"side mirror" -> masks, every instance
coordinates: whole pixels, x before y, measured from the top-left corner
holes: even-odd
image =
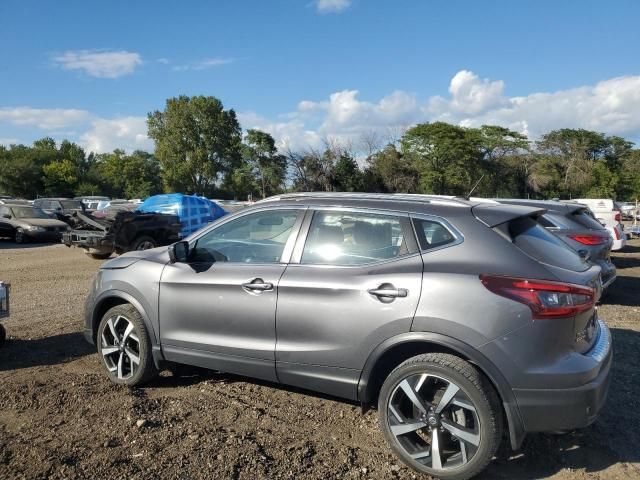
[[[169,255],[171,263],[187,263],[189,256],[189,243],[186,241],[180,241],[173,244],[169,247]]]
[[[2,214],[3,218],[10,219],[13,217],[9,214],[3,214],[3,216]]]

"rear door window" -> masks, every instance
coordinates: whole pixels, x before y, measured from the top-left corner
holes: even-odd
[[[395,258],[409,253],[403,228],[399,217],[375,214],[349,212],[321,211],[315,213],[309,230],[300,263],[307,264],[336,265],[361,265]]]
[[[549,232],[539,223],[531,217],[521,217],[509,223],[509,233],[514,244],[524,252],[540,262],[574,271],[584,271],[588,269],[589,265],[581,259],[578,254],[556,236]]]

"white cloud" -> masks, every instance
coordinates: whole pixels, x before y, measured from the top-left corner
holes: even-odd
[[[229,58],[206,58],[195,62],[179,65],[172,67],[172,70],[176,71],[197,70],[195,71],[208,69],[232,63],[236,60]]]
[[[625,76],[602,81],[592,86],[586,86],[546,93],[535,93],[519,97],[508,97],[503,95],[503,82],[478,81],[476,77],[466,83],[467,88],[457,89],[453,82],[461,72],[453,78],[450,88],[451,98],[447,100],[440,97],[434,97],[430,99],[425,110],[425,117],[430,120],[443,120],[467,126],[479,126],[483,124],[496,124],[508,127],[527,134],[533,139],[550,130],[561,128],[584,128],[611,134],[627,136],[634,138],[640,137],[640,76]]]
[[[93,151],[98,153],[109,152],[115,149],[122,149],[129,151],[138,149],[150,151],[153,151],[154,145],[152,140],[148,138],[147,133],[146,117],[129,116],[112,119],[97,118],[91,121],[91,128],[81,135],[79,143],[88,151]]]
[[[78,50],[74,51],[67,51],[59,55],[53,57],[53,61],[64,69],[71,70],[80,70],[91,76],[101,78],[117,78],[126,75],[131,74],[142,61],[140,54],[123,50]]]
[[[411,125],[423,122],[444,121],[469,127],[476,127],[486,124],[501,125],[526,134],[533,140],[548,131],[561,128],[583,128],[640,140],[640,76],[625,76],[602,81],[594,85],[550,92],[533,93],[525,96],[513,97],[506,96],[504,81],[483,79],[470,71],[462,70],[451,78],[448,97],[433,96],[419,102],[415,95],[398,90],[374,102],[358,99],[358,90],[345,90],[332,93],[326,101],[301,100],[295,111],[280,116],[279,122],[251,113],[239,115],[244,128],[260,128],[272,134],[281,145],[287,145],[294,149],[321,147],[325,140],[337,140],[357,148],[363,136],[375,133],[383,141],[394,137]]]
[[[323,13],[333,13],[340,12],[344,10],[350,6],[352,0],[315,0],[316,7],[318,12]]]
[[[13,125],[20,126],[28,126],[35,127],[47,130],[60,129],[86,122],[91,117],[88,111],[76,109],[43,109],[24,106],[20,107],[4,107],[0,108],[0,122],[6,122]]]
[[[18,139],[14,138],[0,138],[0,145],[5,146],[9,146],[13,144],[19,144],[20,142]]]

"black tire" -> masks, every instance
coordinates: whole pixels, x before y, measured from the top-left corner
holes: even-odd
[[[23,244],[27,242],[28,239],[23,229],[21,228],[16,228],[15,232],[14,233],[14,239],[15,243],[19,244]]]
[[[389,374],[382,387],[378,402],[380,426],[385,437],[391,448],[401,461],[418,472],[445,480],[465,480],[474,476],[484,469],[494,456],[500,444],[503,426],[501,409],[498,397],[492,386],[472,365],[458,357],[449,354],[431,353],[409,358]],[[440,456],[441,468],[432,468],[435,462],[431,457],[422,454],[422,462],[410,455],[405,446],[412,446],[419,433],[427,430],[426,438],[430,439],[430,443],[424,442],[426,449],[433,453],[433,437],[430,416],[434,416],[433,408],[445,394],[438,388],[439,382],[448,386],[452,384],[459,389],[456,394],[465,397],[463,401],[472,406],[476,411],[468,416],[476,431],[473,437],[478,444],[474,446],[455,437],[444,424],[460,426],[447,415],[458,415],[465,410],[449,402],[446,408],[437,417],[444,419],[442,423],[435,419],[438,443],[443,446],[442,454],[448,446],[454,452],[456,444],[460,449],[460,453],[453,453],[447,458]],[[436,391],[433,403],[423,402],[429,408],[426,415],[419,417],[422,413],[410,402],[405,401],[409,409],[414,408],[403,420],[390,420],[389,401],[401,398],[404,392],[400,385],[407,387],[403,380],[410,380],[421,376],[423,383],[415,388]],[[397,434],[392,433],[392,421],[397,432],[403,432],[404,425],[420,420],[425,427]],[[465,453],[461,454],[463,442]],[[453,466],[446,465],[450,460]]]
[[[92,253],[86,252],[87,255],[94,259],[103,260],[108,259],[112,254],[111,252],[107,253]]]
[[[144,250],[157,247],[158,245],[156,240],[149,236],[144,235],[139,237],[138,237],[132,242],[131,246],[130,251],[139,250]]]
[[[122,304],[109,309],[103,317],[98,328],[96,343],[98,353],[110,379],[115,383],[131,386],[135,386],[143,384],[154,378],[159,373],[152,358],[151,347],[151,341],[142,317],[136,308],[129,304]],[[103,353],[115,347],[118,341],[114,340],[109,323],[110,319],[121,341],[127,325],[123,319],[134,327],[131,334],[121,342],[124,346],[124,357],[121,350],[107,355]],[[137,354],[138,360],[137,367],[132,360],[131,353]],[[119,362],[123,364],[122,373],[132,373],[128,376],[120,375]],[[137,337],[138,341],[134,342],[133,336]]]
[[[3,325],[1,323],[0,326],[0,347],[5,343],[6,339],[6,331]]]

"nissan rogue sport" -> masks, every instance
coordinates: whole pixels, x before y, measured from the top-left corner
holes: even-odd
[[[378,407],[381,432],[397,456],[414,470],[444,479],[466,479],[480,472],[494,456],[505,430],[514,449],[518,449],[526,433],[575,429],[592,424],[605,402],[612,359],[610,333],[594,307],[602,292],[600,267],[586,262],[536,221],[544,209],[420,195],[346,194],[282,194],[225,217],[172,246],[128,253],[102,264],[86,302],[86,339],[96,345],[102,363],[112,382],[134,386],[151,380],[166,362],[193,365],[299,387]]]

